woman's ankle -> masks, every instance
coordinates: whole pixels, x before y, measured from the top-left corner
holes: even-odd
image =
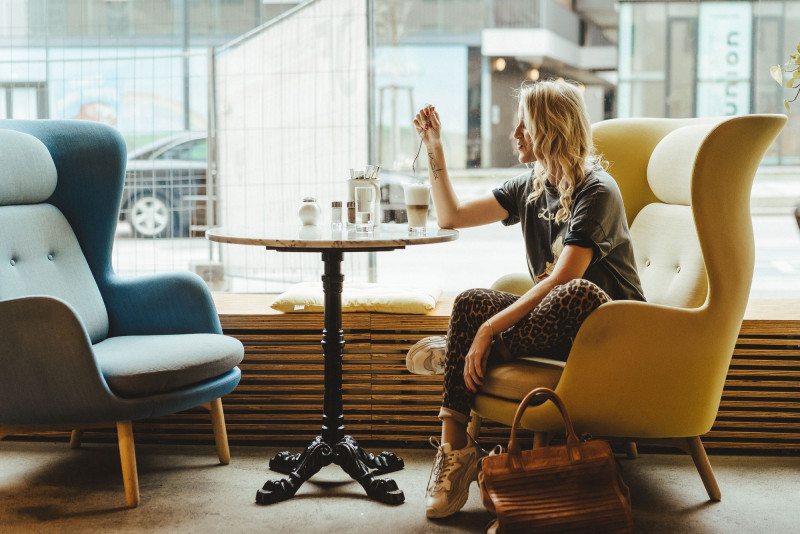
[[[466,430],[466,426],[452,420],[444,420],[442,427],[441,444],[449,443],[452,450],[456,450],[464,448],[469,443]]]

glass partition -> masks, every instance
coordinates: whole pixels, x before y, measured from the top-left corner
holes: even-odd
[[[296,210],[303,196],[316,195],[327,220],[331,200],[345,200],[349,169],[381,164],[383,223],[404,224],[402,183],[414,179],[410,164],[420,144],[410,121],[424,103],[435,104],[443,119],[446,160],[460,198],[486,195],[505,180],[522,172],[510,134],[516,122],[515,91],[525,79],[562,78],[580,83],[593,122],[616,117],[683,117],[783,112],[783,100],[793,96],[769,77],[769,67],[787,61],[800,39],[800,3],[787,0],[720,1],[444,0],[235,0],[7,0],[0,3],[0,117],[80,119],[104,122],[118,128],[128,144],[128,165],[114,255],[114,267],[124,276],[180,269],[196,270],[218,291],[277,292],[298,281],[319,280],[318,258],[279,254],[248,247],[212,245],[202,237],[207,227],[222,224],[273,224],[296,221]],[[450,295],[473,286],[489,286],[499,275],[527,270],[520,228],[497,224],[463,231],[458,242],[376,255],[351,255],[344,268],[348,280],[394,283],[415,278],[438,284]],[[771,147],[757,175],[752,195],[757,257],[754,297],[800,298],[800,235],[794,213],[800,194],[800,102],[783,133]],[[416,169],[418,178],[428,174],[424,156]]]

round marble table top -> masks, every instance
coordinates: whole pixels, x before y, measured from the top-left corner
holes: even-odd
[[[253,228],[219,227],[206,230],[206,238],[212,241],[235,244],[256,245],[276,250],[315,251],[336,249],[357,251],[398,249],[410,245],[437,243],[456,240],[459,234],[457,230],[443,229],[433,226],[428,226],[424,234],[410,234],[406,224],[380,224],[370,233],[357,232],[351,227],[336,231],[332,230],[329,225],[311,226],[291,225]]]

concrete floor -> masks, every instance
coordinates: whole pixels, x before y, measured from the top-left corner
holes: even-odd
[[[406,469],[391,475],[406,494],[406,503],[390,507],[367,499],[362,489],[336,466],[326,467],[302,487],[294,499],[267,507],[254,504],[255,491],[270,477],[266,464],[277,448],[233,447],[231,465],[219,466],[212,446],[137,446],[141,504],[136,510],[125,507],[118,452],[114,445],[89,443],[74,451],[65,443],[0,441],[0,533],[27,532],[257,532],[261,533],[364,532],[400,533],[481,532],[490,518],[481,506],[476,484],[463,511],[446,520],[431,522],[424,517],[424,494],[434,450],[396,450],[406,461]],[[624,477],[632,491],[634,524],[637,532],[745,533],[800,532],[800,457],[710,456],[723,496],[721,503],[710,503],[688,455],[643,454],[636,460],[621,459]]]

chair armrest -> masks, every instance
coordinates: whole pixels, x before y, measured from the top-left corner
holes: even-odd
[[[57,298],[37,296],[0,301],[0,323],[2,330],[0,337],[0,424],[51,424],[86,420],[98,411],[99,406],[106,405],[112,395],[96,364],[88,333],[69,304]]]
[[[198,333],[222,333],[219,318],[211,294],[206,285],[199,276],[188,272],[177,272],[127,279],[114,276],[99,285],[108,311],[110,327],[109,337],[124,335],[148,335]]]
[[[673,437],[702,435],[710,429],[716,416],[728,368],[740,325],[730,318],[711,316],[706,308],[684,309],[632,301],[617,301],[603,305],[590,315],[580,328],[557,389],[564,399],[569,399],[569,409],[577,428],[581,421],[592,421],[592,433],[608,436]]]

